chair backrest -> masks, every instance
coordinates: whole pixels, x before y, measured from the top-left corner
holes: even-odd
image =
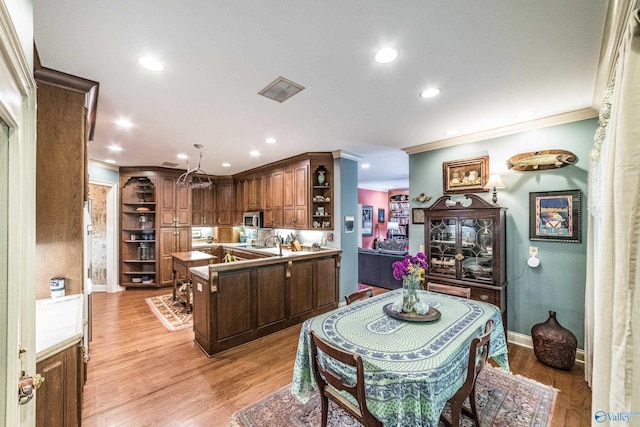
[[[427,284],[427,290],[434,292],[457,296],[469,299],[471,296],[471,288],[454,286],[429,282]]]
[[[347,305],[359,300],[369,298],[373,296],[373,291],[372,289],[367,287],[359,290],[349,295],[345,295],[345,300]]]
[[[357,354],[346,352],[328,343],[317,336],[314,332],[310,330],[310,345],[312,357],[312,371],[321,394],[325,395],[356,418],[366,426],[382,426],[381,422],[374,417],[368,409],[365,398],[364,368],[361,357]],[[340,374],[329,368],[327,364],[320,363],[318,356],[319,349],[325,356],[336,360],[355,369],[356,377],[354,382],[352,378],[343,378]],[[357,401],[358,407],[335,391],[335,390],[347,392]]]
[[[485,330],[483,334],[474,338],[471,343],[469,354],[467,376],[465,382],[458,392],[450,400],[460,397],[464,400],[474,388],[478,373],[483,369],[487,362],[489,352],[490,336],[493,326],[493,320],[488,320],[485,326]]]

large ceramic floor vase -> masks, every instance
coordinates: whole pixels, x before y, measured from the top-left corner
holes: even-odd
[[[549,317],[546,322],[537,324],[532,327],[531,334],[533,342],[535,356],[543,363],[558,369],[569,369],[573,366],[575,362],[577,343],[577,339],[573,333],[559,324],[557,320],[555,311],[549,311]]]

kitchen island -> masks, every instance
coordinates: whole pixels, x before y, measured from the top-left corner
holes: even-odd
[[[210,356],[302,322],[307,319],[337,308],[339,295],[339,274],[341,250],[326,248],[315,251],[283,251],[283,256],[279,256],[276,248],[256,249],[242,248],[246,251],[255,252],[257,258],[233,262],[213,264],[207,266],[190,268],[193,284],[193,327],[196,343],[206,354]]]

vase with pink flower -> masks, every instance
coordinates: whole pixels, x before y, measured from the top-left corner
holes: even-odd
[[[416,304],[419,300],[417,291],[422,288],[422,283],[424,280],[424,273],[427,267],[426,256],[423,252],[419,252],[414,256],[407,254],[402,261],[398,261],[393,264],[393,276],[398,280],[402,280],[403,284],[403,292],[402,311],[409,313],[413,311]]]

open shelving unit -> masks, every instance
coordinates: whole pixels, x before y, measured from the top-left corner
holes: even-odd
[[[157,266],[156,199],[156,188],[155,177],[143,175],[121,176],[121,210],[120,227],[121,231],[120,250],[120,285],[127,287],[156,287]]]
[[[411,213],[408,191],[404,191],[394,194],[390,192],[389,199],[389,218],[388,222],[397,222],[399,226],[399,230],[392,230],[392,238],[400,239],[404,239],[408,238],[408,228],[410,217],[410,211]]]
[[[312,219],[310,227],[314,229],[333,229],[333,196],[331,184],[331,170],[323,165],[319,165],[313,172],[312,181],[312,191],[311,195],[312,213]]]

